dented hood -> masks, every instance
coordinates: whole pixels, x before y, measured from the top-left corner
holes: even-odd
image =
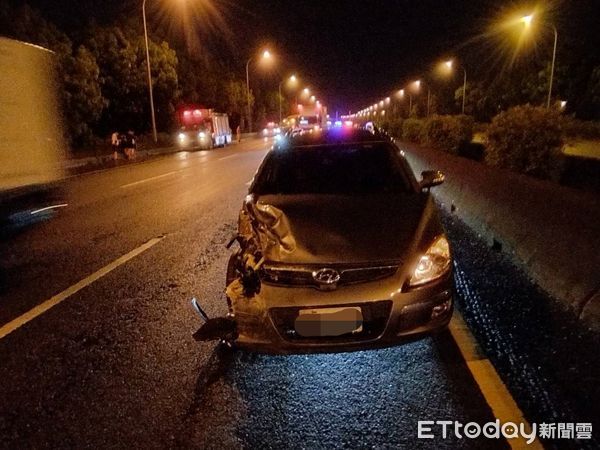
[[[354,196],[320,195],[263,195],[248,205],[250,214],[255,218],[255,231],[258,235],[266,261],[297,264],[334,263],[354,263],[401,260],[416,247],[427,224],[436,213],[431,196],[424,194],[407,193]]]

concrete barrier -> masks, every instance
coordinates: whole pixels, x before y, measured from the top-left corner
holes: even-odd
[[[446,183],[434,189],[436,197],[448,209],[452,208],[466,223],[490,242],[497,241],[516,263],[523,267],[535,282],[595,329],[600,330],[600,199],[593,194],[561,186],[551,182],[535,179],[505,170],[486,166],[478,162],[409,144],[399,143],[416,174],[427,169],[440,169],[446,174]]]

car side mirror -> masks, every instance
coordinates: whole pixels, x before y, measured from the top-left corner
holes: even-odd
[[[443,172],[436,170],[429,170],[421,172],[422,179],[419,184],[422,190],[424,189],[428,189],[435,186],[439,185],[443,183],[445,179]]]

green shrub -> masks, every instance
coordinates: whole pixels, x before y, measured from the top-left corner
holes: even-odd
[[[473,135],[473,131],[474,121],[472,117],[464,115],[457,116],[443,115],[435,115],[426,120],[421,132],[421,142],[433,148],[455,154],[459,153],[460,148],[471,142]]]
[[[379,122],[377,122],[377,126],[382,130],[389,133],[390,124],[389,120],[382,120]]]
[[[401,118],[396,118],[391,120],[389,125],[389,129],[388,131],[391,136],[399,138],[402,138],[403,132],[402,125],[403,127],[403,119]]]
[[[420,142],[421,133],[423,126],[423,120],[414,118],[409,118],[404,120],[402,124],[402,139],[406,141],[416,143]]]
[[[526,105],[514,107],[495,116],[488,128],[487,144],[485,156],[485,160],[489,165],[498,166],[540,178],[558,180],[562,171],[563,163],[561,131],[559,113],[545,108]]]

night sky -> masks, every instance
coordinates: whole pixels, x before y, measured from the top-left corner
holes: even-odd
[[[234,62],[243,77],[245,60],[266,44],[279,56],[277,78],[295,72],[316,89],[318,96],[329,104],[329,110],[344,112],[364,106],[432,68],[432,64],[444,57],[457,55],[469,64],[495,70],[484,45],[478,45],[478,39],[499,10],[518,4],[530,8],[531,2],[476,0],[256,0],[211,0],[212,5],[220,12],[222,24],[215,25],[216,20],[197,21],[194,33],[202,43],[201,50],[210,58],[219,58]],[[117,14],[140,16],[141,1],[33,0],[34,4],[62,26],[75,27],[92,17],[100,23],[108,23]],[[595,20],[583,9],[576,10],[573,5],[600,3],[596,0],[576,2],[556,0],[554,6],[564,17],[579,11],[583,24],[570,17],[565,22],[574,28],[592,33],[595,27],[584,21]],[[208,0],[147,0],[150,19],[155,26],[163,26],[168,20],[165,5],[185,1],[189,4]],[[562,28],[561,17],[552,17]],[[179,28],[177,24],[170,23],[171,30]],[[223,32],[223,24],[227,25],[227,32]]]

